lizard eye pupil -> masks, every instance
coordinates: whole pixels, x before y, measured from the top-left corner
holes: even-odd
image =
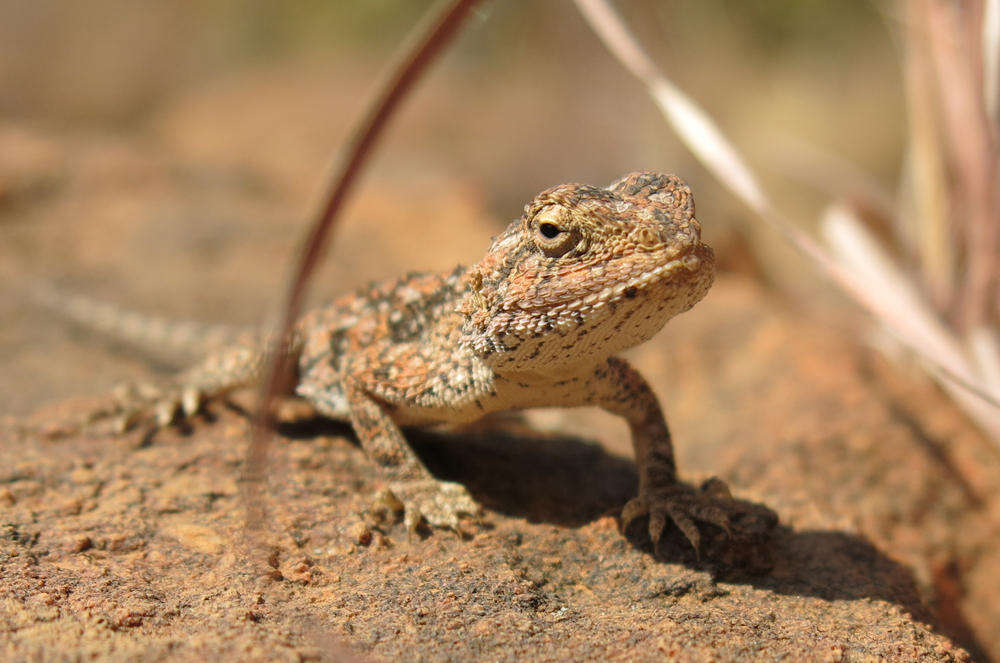
[[[539,231],[546,239],[552,239],[558,236],[563,231],[558,226],[552,223],[545,222],[539,225]]]

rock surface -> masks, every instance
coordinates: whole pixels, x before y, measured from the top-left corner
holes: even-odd
[[[599,412],[542,411],[491,428],[415,434],[421,452],[439,475],[465,482],[488,509],[485,525],[465,539],[439,532],[409,540],[399,525],[362,518],[377,481],[345,428],[321,422],[289,423],[268,450],[265,522],[245,526],[246,417],[224,406],[185,434],[166,430],[153,438],[61,435],[58,423],[81,416],[117,379],[152,377],[148,362],[58,322],[19,298],[17,278],[60,277],[70,288],[154,313],[208,320],[253,321],[280,290],[283,266],[299,233],[288,222],[308,207],[300,169],[293,178],[188,160],[114,137],[56,138],[18,127],[0,126],[0,318],[0,400],[9,416],[0,429],[0,659],[95,660],[498,660],[936,660],[1000,660],[1000,457],[922,375],[893,367],[860,346],[843,316],[807,314],[740,275],[724,275],[704,301],[631,356],[661,396],[677,441],[681,473],[690,482],[718,474],[741,497],[774,508],[783,522],[756,573],[698,563],[678,548],[659,561],[621,536],[614,515],[635,487],[625,427]],[[442,268],[478,257],[498,224],[485,222],[479,195],[470,185],[431,177],[415,182],[373,178],[352,206],[316,288],[327,294],[410,268]],[[303,163],[298,154],[285,154],[281,163]]]
[[[622,537],[613,514],[635,487],[632,463],[582,438],[530,432],[515,424],[510,432],[468,431],[413,434],[421,452],[439,476],[463,481],[488,509],[485,525],[466,539],[439,532],[408,540],[401,525],[362,516],[377,481],[344,427],[319,421],[289,422],[269,448],[263,521],[246,526],[245,473],[246,417],[224,406],[186,435],[174,431],[121,437],[42,436],[22,426],[69,419],[88,403],[63,403],[6,426],[2,439],[0,576],[6,591],[0,603],[5,659],[56,659],[69,650],[102,659],[338,660],[345,650],[380,660],[692,660],[967,661],[967,654],[942,635],[941,621],[923,606],[913,574],[886,551],[905,552],[911,494],[931,479],[937,459],[897,458],[887,467],[885,444],[921,443],[906,428],[875,418],[882,405],[860,395],[873,386],[848,380],[850,349],[807,356],[836,339],[791,319],[752,286],[725,279],[691,317],[637,356],[674,411],[682,468],[689,474],[706,466],[730,481],[737,495],[764,501],[779,512],[784,524],[770,545],[772,569],[759,575],[717,568],[674,553],[674,559],[658,560]],[[866,519],[877,519],[888,544],[879,548],[862,535]],[[893,505],[900,523],[887,533],[882,511]],[[617,432],[606,418],[595,415],[597,437]],[[838,384],[823,361],[847,365]],[[542,427],[559,425],[559,413],[539,417]],[[946,485],[935,485],[939,502],[952,499]],[[777,393],[791,406],[766,410]],[[810,416],[789,393],[814,407]],[[685,384],[662,378],[668,374],[684,376]],[[863,444],[878,435],[883,446]]]

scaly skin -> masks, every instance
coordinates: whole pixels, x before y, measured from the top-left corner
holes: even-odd
[[[628,421],[639,474],[639,494],[622,510],[625,524],[648,514],[650,536],[656,544],[670,520],[699,548],[699,522],[710,522],[728,531],[727,492],[719,483],[699,494],[678,483],[670,434],[658,401],[643,377],[616,353],[650,339],[673,316],[689,309],[707,293],[714,276],[713,250],[701,242],[691,191],[677,176],[638,171],[605,188],[570,183],[542,191],[492,244],[481,263],[442,274],[411,274],[395,282],[374,285],[305,316],[297,325],[295,347],[299,371],[295,391],[325,415],[350,421],[366,453],[383,468],[390,483],[385,498],[405,506],[407,525],[414,528],[422,517],[435,526],[456,527],[460,514],[477,512],[478,506],[460,485],[436,481],[407,444],[399,426],[472,421],[492,412],[533,407],[595,405]],[[264,354],[250,341],[213,356],[183,377],[174,402],[183,401],[183,411],[193,413],[203,401],[258,379]],[[161,423],[171,418],[176,407],[160,411]]]

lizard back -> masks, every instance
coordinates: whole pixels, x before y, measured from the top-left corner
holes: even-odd
[[[448,342],[447,336],[459,337],[462,319],[456,311],[457,304],[468,291],[468,270],[460,265],[449,272],[411,273],[394,280],[372,283],[334,301],[331,305],[306,314],[297,325],[297,335],[301,343],[297,393],[311,401],[327,416],[346,419],[348,411],[343,382],[350,361],[350,373],[357,374],[365,371],[377,382],[400,383],[400,376],[388,374],[400,370],[403,365],[398,356],[404,348],[441,347]]]

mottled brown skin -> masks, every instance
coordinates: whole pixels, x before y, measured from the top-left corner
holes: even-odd
[[[374,285],[305,316],[297,325],[295,350],[299,369],[295,391],[325,415],[350,421],[366,453],[384,469],[389,483],[384,498],[405,508],[407,523],[412,528],[424,517],[431,525],[456,528],[459,515],[478,512],[478,506],[460,485],[436,481],[408,445],[399,426],[472,421],[494,411],[547,406],[598,406],[628,421],[640,478],[638,496],[627,504],[622,515],[625,524],[648,514],[651,540],[658,543],[668,520],[678,526],[697,549],[700,537],[697,522],[709,522],[728,530],[727,491],[719,486],[699,494],[678,484],[670,434],[657,399],[642,376],[616,353],[650,339],[673,316],[690,308],[706,294],[714,278],[713,251],[701,241],[691,191],[678,177],[651,172],[630,173],[607,189],[572,183],[542,191],[492,244],[481,263],[442,274],[410,274],[395,282]],[[203,400],[253,382],[259,376],[262,353],[252,345],[237,346],[214,356],[185,376],[181,398],[184,412],[193,413]],[[174,415],[171,406],[161,420]]]

